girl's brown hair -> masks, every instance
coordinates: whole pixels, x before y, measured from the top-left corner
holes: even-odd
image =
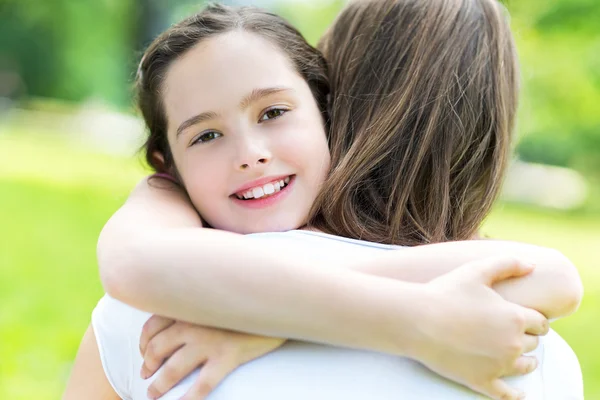
[[[168,68],[173,62],[202,41],[217,35],[239,30],[256,34],[270,41],[286,54],[292,65],[308,84],[322,113],[326,113],[329,84],[326,63],[320,52],[308,44],[300,33],[284,19],[276,15],[255,7],[231,7],[215,4],[206,7],[201,11],[166,30],[152,42],[145,52],[138,70],[136,84],[138,105],[148,129],[148,137],[143,147],[147,162],[155,171],[176,174],[173,160],[167,138],[167,119],[162,102],[162,87]]]
[[[518,72],[516,52],[504,8],[494,0],[358,0],[346,6],[319,45],[329,63],[331,84],[330,131],[332,171],[323,191],[315,204],[312,225],[328,232],[375,242],[409,245],[473,238],[497,196],[507,162],[518,97]]]

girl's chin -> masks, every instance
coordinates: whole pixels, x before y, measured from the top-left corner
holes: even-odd
[[[251,227],[247,227],[247,229],[244,229],[244,234],[251,234],[271,232],[283,232],[296,229],[299,227],[299,224],[289,223],[281,223],[277,224],[255,225]]]
[[[251,234],[271,232],[283,232],[297,229],[303,225],[304,219],[299,216],[292,216],[289,213],[279,218],[275,215],[267,221],[266,219],[256,220],[253,222],[246,220],[243,227],[236,227],[238,228],[237,232],[244,234]]]
[[[211,228],[230,232],[240,234],[252,234],[272,232],[283,232],[297,229],[303,225],[303,222],[297,222],[303,220],[299,218],[294,219],[287,215],[285,220],[275,221],[269,221],[259,220],[251,221],[246,219],[243,226],[227,223],[218,223],[207,226],[206,222],[203,226]]]

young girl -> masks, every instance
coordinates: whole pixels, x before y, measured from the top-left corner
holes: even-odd
[[[98,250],[101,268],[117,260],[120,276],[103,271],[114,294],[142,308],[210,325],[377,350],[421,360],[432,369],[494,397],[516,393],[496,379],[500,375],[526,372],[531,364],[517,355],[536,346],[530,335],[544,331],[536,314],[499,300],[484,288],[501,278],[521,274],[501,265],[464,268],[425,285],[412,285],[340,269],[345,264],[373,273],[406,280],[427,281],[471,259],[509,249],[537,259],[537,285],[565,277],[554,297],[527,289],[527,280],[508,283],[499,289],[506,297],[556,316],[572,311],[578,300],[578,281],[563,258],[554,252],[518,244],[486,243],[458,243],[396,251],[374,258],[376,247],[366,252],[361,242],[346,242],[338,248],[349,253],[336,259],[329,250],[319,250],[315,257],[294,258],[301,251],[324,241],[331,251],[331,237],[281,234],[279,240],[261,244],[261,237],[250,238],[213,230],[176,229],[198,225],[197,215],[179,207],[184,199],[177,193],[146,187],[137,192],[106,228]],[[323,74],[314,74],[321,59],[292,37],[297,33],[274,17],[255,11],[212,7],[161,37],[147,52],[141,70],[145,93],[160,93],[154,100],[141,97],[141,106],[152,133],[148,149],[160,151],[163,171],[171,172],[184,185],[194,205],[211,226],[244,233],[260,230],[282,230],[301,226],[328,167],[328,158],[317,105],[326,84]],[[114,374],[115,350],[137,335],[147,316],[108,299],[99,305],[95,318],[96,335],[103,350],[106,372],[123,398],[135,397],[144,386],[130,374]],[[287,357],[297,350],[308,356],[297,368],[314,367],[313,353],[329,358],[329,367],[351,354],[361,367],[390,366],[392,358],[374,353],[338,349],[327,355],[327,348],[291,341],[271,355]],[[468,103],[483,109],[465,129],[499,136],[503,144],[509,134],[512,104],[503,96],[500,104]],[[349,149],[336,149],[335,108],[330,135],[335,174],[351,155],[361,154],[370,125],[362,132],[349,132]],[[446,389],[443,398],[466,398],[468,392],[402,360],[424,390]],[[68,395],[76,396],[78,383],[97,377],[77,375],[87,356],[98,359],[89,336],[83,342]],[[411,116],[415,136],[444,120],[434,113]],[[381,100],[401,94],[393,85],[374,98],[373,123],[390,111]],[[390,11],[385,17],[394,21],[407,12],[378,1],[356,15]],[[480,148],[485,172],[490,164],[502,166],[504,153]],[[485,91],[470,87],[452,104],[460,121],[460,107]],[[491,131],[476,121],[498,108],[510,110],[503,120],[490,123]],[[139,272],[144,264],[145,287],[127,288],[128,278]],[[427,6],[398,1],[424,13],[448,12],[443,5]],[[478,190],[491,184],[484,175],[464,184]],[[381,178],[398,169],[382,169],[377,160],[369,172]],[[162,214],[143,225],[155,204],[163,204]],[[118,256],[101,250],[118,242],[123,245]],[[351,206],[368,214],[370,206],[361,198]],[[484,42],[469,55],[475,61],[489,44]],[[510,356],[500,350],[505,344],[514,339]],[[386,386],[382,393],[398,396],[397,387]],[[258,355],[273,349],[273,341],[266,341]],[[498,12],[493,3],[484,2],[484,12]],[[422,142],[416,152],[426,151],[432,139]],[[165,58],[157,49],[181,52]],[[327,399],[327,388],[321,385],[317,394]],[[455,44],[444,32],[431,33]],[[123,338],[113,349],[105,340],[117,340]],[[246,250],[246,254],[226,252],[231,248]],[[387,154],[389,167],[399,159]],[[355,12],[358,6],[349,5],[345,14]],[[340,95],[334,83],[333,104]],[[129,324],[118,323],[122,315],[127,315]],[[423,306],[416,315],[410,304]],[[227,393],[225,384],[214,395]],[[436,100],[436,93],[420,93]],[[389,368],[399,380],[400,370]],[[335,395],[347,398],[356,391]],[[248,389],[240,380],[234,387]],[[515,318],[530,322],[513,324]],[[240,273],[249,281],[240,283]],[[287,399],[295,389],[288,387]],[[409,58],[419,54],[406,51]],[[249,335],[241,340],[257,340]],[[377,388],[373,381],[365,387]],[[301,373],[296,383],[304,382]]]

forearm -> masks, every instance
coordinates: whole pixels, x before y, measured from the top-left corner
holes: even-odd
[[[105,285],[112,296],[137,308],[193,323],[260,334],[396,353],[403,352],[398,344],[409,346],[412,333],[407,329],[405,338],[386,339],[385,324],[392,316],[397,323],[403,320],[408,326],[414,317],[414,301],[418,301],[418,285],[410,284],[335,268],[320,268],[297,257],[288,260],[277,248],[268,248],[243,236],[220,231],[204,229],[168,229],[148,232],[124,243],[122,257],[100,260],[100,263],[113,263],[114,276],[104,276]],[[404,299],[394,302],[393,310],[391,297]]]
[[[452,270],[467,262],[486,257],[510,254],[528,260],[537,266],[531,275],[522,278],[507,280],[493,287],[507,300],[539,311],[549,318],[563,317],[575,311],[580,303],[583,292],[581,281],[578,272],[571,262],[558,251],[533,245],[514,242],[487,240],[471,240],[473,241],[452,242],[420,246],[389,252],[369,262],[354,263],[352,268],[365,273],[412,282],[427,282]]]

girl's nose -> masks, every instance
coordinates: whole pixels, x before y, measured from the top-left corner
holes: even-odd
[[[252,165],[257,166],[261,164],[267,164],[269,161],[269,159],[265,158],[261,158],[257,160],[256,161],[256,162],[252,164],[246,163],[240,165],[239,168],[241,170],[245,170],[251,168]]]
[[[241,171],[250,170],[256,168],[263,167],[269,164],[272,158],[271,154],[267,148],[263,143],[248,141],[244,141],[240,144],[240,148],[238,153],[238,157],[235,163],[235,168]]]

